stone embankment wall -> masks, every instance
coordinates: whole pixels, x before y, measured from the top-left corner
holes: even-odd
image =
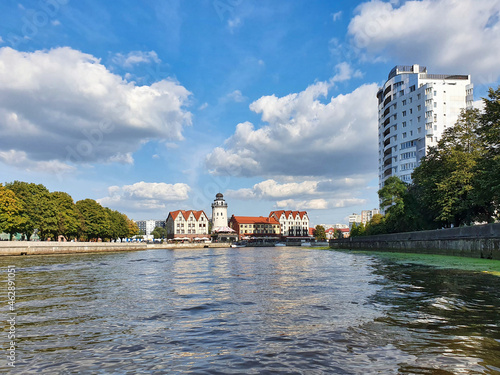
[[[157,244],[135,243],[83,242],[49,242],[17,241],[0,241],[0,256],[36,255],[59,254],[87,253],[102,252],[127,251],[135,251],[151,249],[193,249],[204,248],[205,246],[212,247],[229,247],[229,244],[192,244],[188,243],[184,244]]]
[[[335,249],[368,250],[418,253],[439,254],[500,260],[500,223],[429,231],[411,232],[394,234],[370,236],[358,237],[340,240],[330,240],[330,247]]]

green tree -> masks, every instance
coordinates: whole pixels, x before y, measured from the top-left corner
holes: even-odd
[[[41,184],[28,183],[19,181],[15,181],[4,186],[13,191],[18,199],[22,202],[23,208],[23,224],[21,231],[28,240],[37,228],[38,234],[43,241],[48,237],[54,236],[57,231],[56,206],[53,200],[51,199],[50,194],[46,187]]]
[[[339,229],[335,229],[333,234],[333,238],[336,239],[341,239],[343,238],[343,234],[341,230]]]
[[[98,203],[92,199],[84,199],[76,202],[76,206],[83,218],[82,234],[87,240],[110,238],[110,234],[111,226],[109,217],[107,211]]]
[[[314,230],[313,235],[316,239],[318,241],[326,241],[326,234],[325,229],[324,227],[320,225],[316,225],[315,229]]]
[[[155,228],[151,233],[154,237],[155,239],[159,239],[166,238],[167,236],[167,232],[165,228],[161,227],[155,227]]]
[[[353,224],[350,231],[350,237],[354,237],[363,236],[365,235],[365,225],[362,223],[353,223]]]
[[[490,87],[488,98],[483,98],[484,106],[484,110],[479,119],[480,125],[478,131],[479,137],[485,147],[486,152],[483,158],[479,161],[475,183],[475,189],[474,193],[477,204],[488,209],[484,216],[477,218],[481,221],[491,221],[500,219],[500,86],[495,90]]]
[[[367,224],[366,226],[365,233],[367,235],[373,235],[382,234],[386,232],[384,216],[381,214],[375,214]]]
[[[13,234],[21,232],[25,222],[22,213],[23,208],[22,203],[16,196],[14,192],[4,187],[0,183],[0,232],[4,232],[9,234],[9,239],[12,239]]]
[[[136,223],[132,220],[127,218],[127,224],[128,232],[126,237],[131,237],[139,235],[141,231],[139,229]]]
[[[77,237],[80,231],[82,224],[82,219],[71,196],[64,192],[52,192],[50,195],[56,207],[56,215],[57,229],[55,235],[58,236],[62,235],[67,238],[73,237]]]
[[[432,211],[435,221],[441,225],[448,227],[452,224],[456,226],[472,223],[486,208],[476,204],[474,190],[474,181],[478,162],[484,155],[484,147],[478,136],[479,110],[467,110],[462,112],[456,124],[446,130],[436,146],[430,149],[427,156],[422,160],[420,165],[413,174],[414,183],[423,189],[422,203]]]

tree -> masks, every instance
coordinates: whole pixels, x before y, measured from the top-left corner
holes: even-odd
[[[57,237],[61,235],[67,238],[77,236],[82,226],[82,219],[71,196],[64,192],[52,192],[50,195],[56,207],[56,223],[57,229],[55,235]]]
[[[489,208],[489,212],[485,216],[477,218],[482,221],[489,221],[500,219],[500,85],[495,91],[490,87],[488,98],[483,98],[484,106],[484,110],[479,119],[480,125],[478,131],[479,137],[485,147],[485,154],[478,164],[474,194],[478,205]]]
[[[82,234],[89,240],[101,238],[101,239],[110,238],[110,231],[111,227],[108,214],[102,206],[93,199],[84,199],[76,202],[76,206],[83,218]]]
[[[141,234],[139,229],[136,223],[132,220],[127,218],[127,226],[128,230],[127,237],[132,237]]]
[[[155,227],[151,234],[153,235],[155,239],[157,239],[166,238],[167,234],[167,232],[165,228],[161,227]]]
[[[314,230],[313,235],[316,239],[318,241],[326,241],[326,234],[325,229],[324,227],[320,225],[316,225],[315,229]]]
[[[362,223],[353,223],[350,233],[350,237],[364,236],[365,234],[365,225]]]
[[[4,187],[0,183],[0,232],[4,232],[9,234],[9,239],[12,239],[12,235],[16,233],[21,232],[24,224],[25,224],[23,215],[22,217],[22,212],[23,208],[22,203],[16,196],[14,192]]]
[[[50,194],[46,187],[41,184],[28,183],[19,181],[5,184],[6,188],[13,191],[18,199],[22,202],[23,208],[23,224],[21,231],[28,240],[37,228],[38,234],[42,240],[43,240],[57,232],[56,208],[54,202],[50,199]]]
[[[335,229],[333,234],[333,238],[336,239],[341,239],[343,238],[343,234],[341,230],[339,229]]]
[[[365,234],[368,235],[373,235],[382,234],[386,232],[384,217],[382,214],[375,214],[371,219],[367,225],[365,230]]]
[[[444,226],[470,224],[487,208],[476,204],[474,197],[474,182],[478,161],[485,155],[484,147],[478,136],[479,118],[479,110],[463,110],[455,126],[447,128],[436,147],[431,148],[428,154],[421,162],[420,166],[416,168],[413,174],[414,183],[423,188],[422,203],[432,211],[434,221]]]

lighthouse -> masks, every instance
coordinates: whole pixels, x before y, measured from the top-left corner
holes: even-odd
[[[219,193],[216,196],[216,198],[212,204],[212,232],[218,228],[225,228],[228,226],[227,205],[223,197],[223,194]]]

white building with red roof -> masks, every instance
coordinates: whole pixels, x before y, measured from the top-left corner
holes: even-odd
[[[282,210],[280,211],[272,211],[268,216],[274,218],[280,223],[280,227],[282,236],[289,237],[309,237],[309,220],[308,215],[306,211],[288,211]]]
[[[256,238],[269,238],[280,239],[280,226],[278,221],[272,217],[267,217],[259,216],[261,217],[238,216],[233,215],[230,220],[229,223],[230,228],[238,234],[239,239]]]
[[[187,211],[183,210],[178,210],[176,211],[170,212],[166,221],[167,238],[169,239],[197,240],[208,239],[209,220],[204,211],[197,211],[191,210]]]

